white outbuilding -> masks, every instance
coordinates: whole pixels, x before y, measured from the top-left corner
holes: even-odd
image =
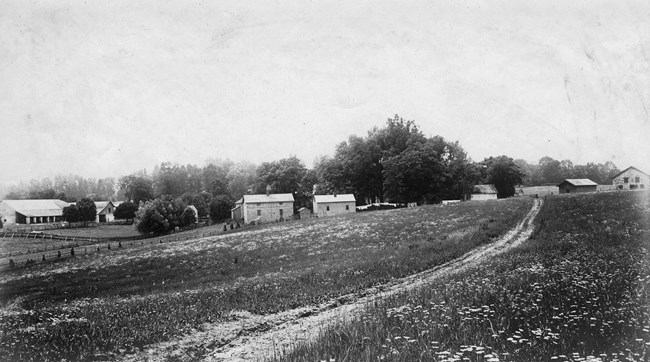
[[[356,200],[353,194],[342,194],[340,195],[335,194],[331,195],[313,195],[313,212],[317,217],[321,217],[356,212]]]

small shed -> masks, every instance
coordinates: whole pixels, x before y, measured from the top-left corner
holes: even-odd
[[[347,213],[352,213],[356,212],[356,200],[353,194],[342,194],[340,195],[335,194],[331,195],[313,195],[313,213],[319,217],[329,216]]]
[[[566,179],[558,185],[559,191],[560,194],[582,192],[596,192],[598,184],[594,182],[589,179]]]
[[[302,207],[296,211],[298,211],[298,217],[301,219],[307,219],[311,218],[311,211],[309,208],[305,207]]]
[[[496,200],[498,192],[494,184],[486,184],[482,185],[475,185],[470,196],[470,200],[476,200],[480,201],[489,200]]]
[[[236,222],[243,221],[242,207],[243,201],[243,197],[235,202],[235,206],[231,209],[231,219]]]

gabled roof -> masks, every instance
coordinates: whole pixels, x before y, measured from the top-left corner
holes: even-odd
[[[347,202],[356,202],[356,200],[353,194],[339,194],[337,195],[314,195],[314,201],[317,203],[326,203]]]
[[[39,199],[35,200],[3,200],[2,202],[19,213],[27,217],[50,216],[61,216],[63,208],[68,206],[69,204],[63,201],[55,199]]]
[[[266,203],[289,202],[294,202],[294,196],[290,193],[283,194],[269,194],[268,196],[265,194],[243,195],[243,202],[248,203]]]
[[[565,179],[564,181],[557,185],[559,186],[563,184],[564,183],[568,183],[574,186],[598,186],[598,184],[594,182],[589,179]]]
[[[650,176],[650,175],[649,175],[635,167],[631,166],[613,176],[612,179],[613,179],[628,171],[629,170],[633,169],[647,176]]]
[[[115,209],[115,205],[110,201],[95,201],[96,211],[97,214],[99,214],[104,211],[104,209],[108,206],[109,202],[112,206],[113,204],[113,209]]]
[[[498,192],[494,184],[486,184],[484,185],[475,185],[472,192],[475,194],[497,194]]]

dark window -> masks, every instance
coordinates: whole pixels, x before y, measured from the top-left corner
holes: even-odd
[[[624,183],[629,183],[629,178],[628,177],[624,177]]]
[[[280,209],[279,211],[280,213],[281,218],[283,215],[283,209]]]
[[[635,183],[639,183],[640,182],[640,178],[639,177],[635,177]]]
[[[346,210],[349,210],[349,205],[346,205]]]
[[[283,202],[279,202],[280,207],[282,204],[283,206]]]
[[[326,209],[328,211],[330,211],[330,206],[327,206]]]
[[[644,184],[640,184],[639,187],[642,189],[644,189]]]
[[[261,216],[261,210],[257,210],[257,216]]]

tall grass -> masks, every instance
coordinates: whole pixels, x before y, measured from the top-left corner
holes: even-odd
[[[535,237],[521,246],[469,270],[446,277],[425,288],[395,296],[375,306],[370,306],[366,315],[354,321],[324,330],[314,343],[299,346],[281,360],[292,361],[334,360],[340,361],[646,361],[650,359],[650,209],[649,193],[608,193],[548,198],[538,216]]]
[[[112,359],[118,354],[135,352],[149,344],[168,340],[195,330],[202,330],[206,324],[227,321],[230,311],[243,310],[258,314],[266,314],[326,301],[443,263],[492,240],[516,224],[532,205],[529,198],[485,203],[466,203],[443,208],[438,206],[367,213],[266,226],[239,233],[151,246],[147,245],[74,258],[64,262],[0,274],[0,331],[0,360],[69,360]]]

